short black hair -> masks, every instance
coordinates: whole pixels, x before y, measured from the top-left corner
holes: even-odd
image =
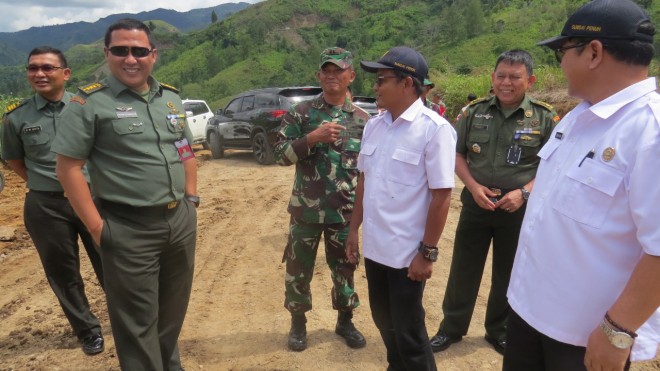
[[[477,99],[477,95],[473,93],[469,93],[467,96],[467,100],[469,101],[473,101],[473,100]]]
[[[109,47],[111,39],[112,33],[117,30],[140,30],[144,31],[148,38],[150,45],[152,49],[156,47],[154,38],[151,31],[149,27],[142,22],[136,19],[130,18],[124,18],[118,20],[109,26],[105,34],[104,40],[105,48]]]
[[[68,63],[66,58],[61,50],[48,46],[39,46],[32,49],[28,55],[28,64],[31,57],[35,55],[51,54],[55,54],[58,58],[60,63],[60,67],[68,68]]]
[[[405,79],[406,77],[410,77],[412,79],[415,92],[417,96],[421,96],[424,90],[424,87],[423,82],[418,79],[418,78],[411,74],[400,71],[401,70],[392,69],[392,71],[399,81]]]
[[[503,62],[510,64],[524,64],[526,68],[528,75],[531,76],[533,75],[533,60],[531,56],[527,51],[520,49],[514,49],[504,52],[498,56],[495,66],[495,69]]]
[[[649,66],[655,55],[655,49],[652,43],[635,40],[601,39],[594,39],[600,41],[603,45],[603,49],[609,53],[615,60],[634,66]],[[592,39],[586,39],[574,38],[573,40],[577,43],[584,43],[585,45],[576,48],[578,54],[581,54]]]

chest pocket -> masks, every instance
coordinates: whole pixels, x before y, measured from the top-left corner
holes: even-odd
[[[420,165],[422,158],[422,153],[416,152],[408,149],[400,148],[396,148],[388,164],[387,179],[392,182],[409,186],[419,185],[423,178],[425,168]]]
[[[179,117],[175,118],[168,118],[167,121],[166,125],[167,125],[169,131],[173,133],[180,133],[184,132],[184,128],[186,124],[186,122],[185,118],[182,118]]]
[[[38,146],[46,144],[50,142],[50,137],[47,132],[39,131],[40,132],[23,134],[22,133],[21,138],[25,146]]]
[[[360,140],[348,138],[343,146],[341,154],[341,164],[344,169],[356,169],[358,156],[360,149]]]
[[[575,165],[566,173],[566,177],[562,182],[567,182],[566,191],[559,195],[554,207],[557,211],[578,222],[596,228],[601,228],[608,215],[614,200],[615,193],[622,185],[624,175],[618,170],[601,164],[594,160],[583,162],[582,166]]]
[[[144,132],[144,123],[136,119],[120,119],[118,120],[113,120],[112,123],[114,132],[119,135],[139,134]]]

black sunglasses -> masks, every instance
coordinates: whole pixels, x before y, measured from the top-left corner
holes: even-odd
[[[139,47],[117,46],[113,46],[108,48],[108,49],[113,56],[120,57],[127,57],[130,53],[133,57],[138,58],[143,58],[149,55],[153,50],[145,47]]]
[[[565,46],[558,48],[554,50],[556,59],[561,65],[561,63],[565,54],[567,50],[575,48],[581,47],[589,43],[589,41],[583,41],[585,42],[581,42],[567,46]]]
[[[375,84],[378,86],[382,86],[383,83],[384,85],[385,80],[391,78],[397,78],[400,76],[394,75],[380,75],[376,76]]]
[[[51,74],[60,69],[65,69],[65,67],[58,66],[54,66],[49,64],[44,64],[46,65],[30,65],[26,66],[26,70],[31,74],[35,74],[39,72],[40,70],[44,72],[46,74]]]

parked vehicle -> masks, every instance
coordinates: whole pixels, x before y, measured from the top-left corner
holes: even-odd
[[[192,132],[193,138],[193,143],[202,143],[207,149],[205,130],[208,121],[213,115],[212,111],[204,100],[195,100],[186,99],[182,100],[185,111],[187,124]]]
[[[242,93],[228,103],[224,110],[218,110],[215,115],[206,126],[206,140],[210,147],[213,158],[223,158],[225,149],[252,150],[255,159],[261,164],[270,164],[274,162],[273,147],[282,118],[293,104],[314,98],[323,91],[320,87],[308,86],[301,87],[267,88],[252,90]]]
[[[375,97],[359,96],[353,96],[352,102],[366,111],[372,116],[378,115],[379,111],[377,105],[377,101]]]

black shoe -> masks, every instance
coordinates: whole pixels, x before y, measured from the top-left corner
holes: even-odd
[[[290,350],[297,351],[301,351],[305,350],[307,346],[306,329],[306,318],[303,313],[303,315],[293,315],[291,322],[291,327],[288,338],[288,346]]]
[[[335,333],[344,338],[348,346],[355,349],[364,347],[366,344],[366,340],[362,334],[357,330],[352,322],[352,312],[346,312],[338,311],[338,318],[335,330]]]
[[[433,352],[438,352],[446,350],[451,344],[459,342],[462,340],[462,336],[450,336],[440,331],[434,336],[430,340],[431,347]]]
[[[487,342],[491,344],[496,351],[502,355],[504,355],[504,353],[506,346],[506,340],[504,339],[499,340],[487,334],[484,337]]]
[[[82,348],[83,352],[87,355],[92,355],[97,354],[103,352],[104,348],[104,340],[101,334],[97,334],[86,337],[81,340],[82,344]]]

